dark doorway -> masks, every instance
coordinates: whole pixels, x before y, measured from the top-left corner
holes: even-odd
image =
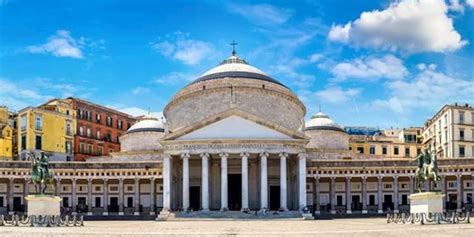
[[[13,211],[18,212],[23,211],[23,209],[21,203],[21,197],[14,197],[13,200]]]
[[[241,208],[241,191],[242,189],[241,174],[229,174],[228,177],[228,200],[229,210],[240,210]]]
[[[352,198],[351,209],[354,211],[358,211],[362,210],[362,206],[360,202],[360,196],[358,195],[353,195]]]
[[[280,206],[280,186],[270,186],[270,210],[278,210]]]
[[[197,211],[201,209],[200,192],[200,186],[190,186],[190,192],[189,190],[190,196],[190,209],[194,211]]]
[[[450,210],[454,210],[457,209],[457,195],[455,194],[448,194],[448,201],[447,205],[448,204],[446,208]]]
[[[119,212],[118,197],[110,197],[109,213],[110,212]]]
[[[386,210],[393,210],[393,208],[392,195],[384,195],[383,209]]]
[[[78,197],[77,211],[80,212],[86,212],[87,210],[86,198],[84,197]]]

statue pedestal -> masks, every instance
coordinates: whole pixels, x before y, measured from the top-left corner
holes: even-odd
[[[423,193],[419,193],[413,194],[409,196],[410,202],[410,213],[426,213],[424,214],[433,213],[442,213],[443,211],[443,198],[445,195],[440,193],[432,192],[421,192]]]
[[[28,204],[27,213],[28,216],[49,216],[53,217],[60,216],[60,202],[63,199],[57,196],[43,195],[28,195],[28,196],[24,198],[26,199]],[[36,224],[38,223],[32,223],[36,226],[41,226]]]

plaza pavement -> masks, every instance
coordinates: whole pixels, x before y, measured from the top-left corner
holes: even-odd
[[[380,236],[387,237],[396,236],[419,237],[448,236],[465,237],[474,236],[474,224],[413,225],[405,224],[386,224],[385,218],[360,218],[305,221],[298,219],[259,220],[201,219],[178,219],[163,222],[149,221],[86,221],[84,227],[67,227],[45,228],[21,227],[0,227],[0,236],[32,236],[36,237],[51,236],[99,236],[103,237],[114,236],[323,236],[327,237],[338,236]]]

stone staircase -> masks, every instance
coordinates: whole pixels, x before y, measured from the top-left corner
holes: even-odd
[[[302,218],[302,214],[298,211],[275,212],[271,211],[264,214],[260,212],[255,213],[255,212],[246,213],[238,211],[228,211],[224,212],[220,211],[210,211],[204,212],[199,211],[195,212],[178,212],[174,213],[174,219],[182,219],[180,220],[189,219],[200,219],[198,218],[205,219],[272,219],[295,218]]]

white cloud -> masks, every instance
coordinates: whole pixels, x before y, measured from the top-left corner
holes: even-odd
[[[145,110],[141,108],[135,107],[119,107],[119,108],[111,106],[124,113],[126,113],[136,117],[150,114],[152,116],[159,119],[163,118],[163,113],[161,112],[151,111]]]
[[[328,37],[330,40],[339,42],[346,43],[349,41],[349,34],[351,27],[351,23],[347,23],[347,24],[343,26],[341,25],[332,25],[328,35]]]
[[[339,63],[332,67],[331,72],[336,78],[341,79],[351,78],[368,79],[384,78],[391,79],[403,79],[408,73],[408,71],[403,64],[402,60],[392,55],[386,55],[382,57],[372,57],[358,58],[350,61]]]
[[[203,60],[207,58],[212,54],[213,50],[211,43],[193,39],[189,39],[189,34],[184,34],[180,32],[175,33],[166,37],[172,39],[159,42],[152,43],[152,48],[161,54],[166,57],[171,57],[174,59],[182,62],[189,65],[195,65],[199,63]]]
[[[457,50],[467,44],[467,41],[461,39],[461,35],[454,29],[453,20],[447,15],[448,11],[448,7],[443,0],[405,0],[392,3],[387,9],[368,12],[363,12],[358,19],[345,25],[334,25],[329,32],[328,37],[330,40],[348,43],[352,43],[358,46],[395,51],[399,50],[410,53],[421,52],[448,52]]]
[[[401,113],[412,110],[426,108],[436,109],[441,105],[455,102],[468,103],[474,103],[474,81],[454,78],[441,72],[435,71],[436,67],[431,65],[427,66],[421,66],[421,72],[411,81],[392,81],[387,84],[387,88],[389,92],[389,97],[384,100],[377,100],[373,102],[373,106],[381,108],[388,108],[396,112]]]
[[[43,95],[36,91],[32,89],[25,89],[26,87],[20,86],[4,78],[0,78],[0,105],[6,106],[11,110],[19,110],[30,105],[34,105],[44,100],[51,98],[50,96]]]
[[[171,72],[167,74],[162,76],[158,76],[154,81],[159,84],[164,85],[179,85],[184,83],[188,83],[192,81],[197,78],[195,75],[179,72]]]
[[[72,38],[70,32],[65,30],[59,30],[52,36],[51,36],[45,44],[34,46],[29,46],[25,49],[31,53],[49,53],[57,57],[67,57],[76,58],[80,59],[84,57],[81,48],[83,48],[85,44],[85,39],[81,37],[82,38],[76,39]]]
[[[474,8],[474,0],[467,0],[466,3],[470,8]]]
[[[311,55],[310,54],[309,61],[309,62],[314,63],[319,61],[324,58],[324,55],[319,53],[315,53]]]
[[[132,92],[133,95],[141,95],[149,93],[151,90],[149,88],[141,87],[137,87],[133,89]]]
[[[357,96],[361,93],[361,89],[356,88],[352,88],[345,90],[339,87],[330,87],[323,90],[317,92],[314,94],[322,100],[322,101],[330,103],[341,103],[346,102],[352,99]]]
[[[448,5],[449,10],[458,12],[463,13],[464,13],[464,7],[460,2],[459,0],[449,0],[449,7]]]
[[[228,7],[231,12],[238,14],[244,17],[257,24],[267,25],[270,24],[281,24],[286,22],[291,16],[293,12],[292,10],[277,7],[267,4],[257,4],[253,5],[247,4],[229,4]]]

